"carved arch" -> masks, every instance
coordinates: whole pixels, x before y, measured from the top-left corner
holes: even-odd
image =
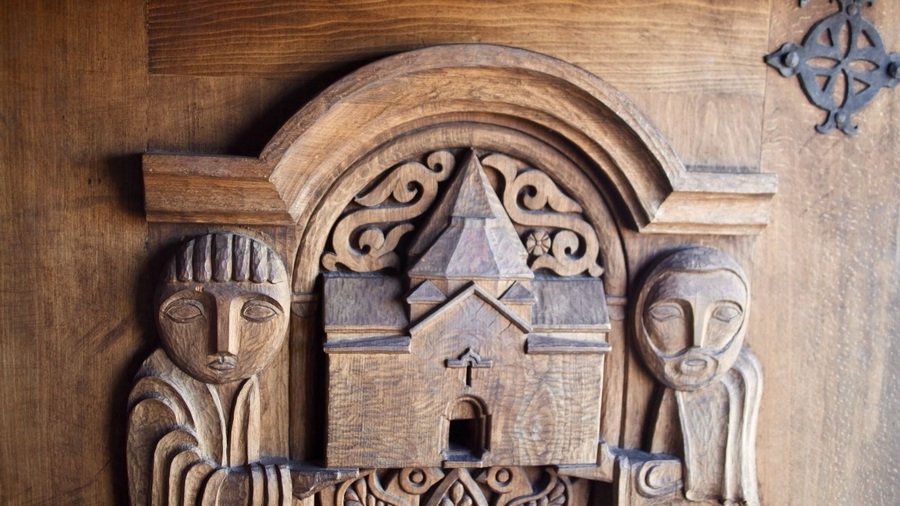
[[[468,418],[476,418],[485,416],[489,414],[487,407],[482,399],[468,395],[464,395],[457,398],[448,404],[445,415],[448,420]]]
[[[510,130],[552,146],[564,139],[566,149],[559,150],[585,162],[577,164],[620,212],[621,223],[643,232],[734,234],[759,233],[768,221],[768,203],[776,188],[776,178],[768,174],[718,174],[687,172],[662,135],[632,103],[603,80],[569,63],[525,50],[481,44],[440,46],[395,55],[367,66],[340,80],[299,111],[279,132],[257,158],[145,155],[144,164],[147,216],[152,221],[282,225],[295,226],[305,240],[315,242],[327,234],[316,215],[351,167],[384,144],[435,128],[465,122]],[[309,273],[298,271],[293,283],[295,292],[311,292],[315,278]]]
[[[448,403],[443,421],[439,424],[443,451],[448,460],[464,458],[479,458],[490,449],[490,412],[482,399],[472,396],[464,395]],[[461,448],[453,448],[454,443],[459,444]]]

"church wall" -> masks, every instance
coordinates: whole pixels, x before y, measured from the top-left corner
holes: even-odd
[[[513,379],[513,388],[518,390],[515,407],[506,418],[507,426],[495,428],[502,442],[510,445],[513,454],[527,462],[538,464],[549,462],[558,463],[596,463],[601,394],[603,361],[602,355],[583,354],[579,355],[527,355],[522,363],[526,366]]]
[[[490,416],[490,463],[498,464],[515,462],[525,465],[557,463],[591,463],[596,462],[603,363],[601,355],[525,355],[525,333],[475,294],[466,299],[437,310],[438,318],[429,326],[414,334],[409,354],[329,354],[329,433],[328,464],[337,466],[363,463],[367,466],[400,467],[418,462],[440,467],[444,459],[441,454],[447,435],[446,417],[452,404],[462,397],[473,397],[483,401]],[[492,364],[492,368],[472,368],[470,386],[466,386],[466,368],[446,368],[446,359],[458,357],[470,348]],[[444,331],[445,325],[453,326],[453,336]],[[359,444],[361,434],[365,434],[366,444]],[[461,321],[469,324],[460,329]]]
[[[440,456],[435,454],[427,442],[435,438],[436,433],[422,433],[428,425],[420,422],[429,419],[437,420],[444,409],[439,383],[433,380],[444,368],[435,364],[424,363],[417,355],[404,355],[331,354],[329,358],[329,383],[331,387],[328,423],[328,446],[327,463],[331,466],[358,465],[363,462],[373,467],[400,467],[404,464],[419,461],[440,465]],[[342,413],[336,418],[333,413]]]

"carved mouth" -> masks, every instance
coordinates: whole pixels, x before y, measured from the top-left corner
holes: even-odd
[[[710,365],[709,361],[699,358],[691,358],[681,362],[679,369],[681,373],[691,376],[697,376],[704,373]]]
[[[218,354],[216,355],[212,355],[212,360],[208,364],[209,368],[219,371],[226,371],[233,370],[237,365],[237,357],[230,354]]]

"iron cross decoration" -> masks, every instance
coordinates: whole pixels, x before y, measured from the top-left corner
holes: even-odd
[[[840,10],[815,24],[805,37],[801,45],[788,42],[765,58],[766,63],[779,70],[784,77],[798,76],[802,89],[811,102],[828,113],[824,122],[816,126],[817,132],[826,133],[836,128],[849,135],[858,134],[858,126],[853,121],[853,115],[870,103],[883,87],[893,88],[900,80],[900,53],[888,53],[876,27],[862,16],[863,7],[874,5],[874,0],[839,0]]]

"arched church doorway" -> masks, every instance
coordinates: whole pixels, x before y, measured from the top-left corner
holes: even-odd
[[[457,399],[451,403],[447,412],[444,437],[444,443],[442,452],[448,464],[457,463],[470,463],[470,465],[476,465],[483,460],[483,456],[489,449],[489,416],[486,407],[482,400],[467,396]]]

